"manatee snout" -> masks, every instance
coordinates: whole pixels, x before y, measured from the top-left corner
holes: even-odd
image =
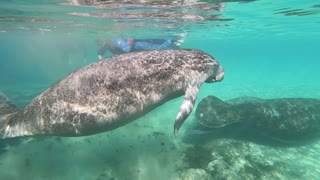
[[[218,82],[223,80],[224,78],[224,69],[219,65],[217,65],[214,69],[213,74],[204,82],[209,83]]]
[[[219,64],[219,67],[216,74],[215,79],[214,77],[215,82],[218,82],[223,80],[224,78],[224,70]]]

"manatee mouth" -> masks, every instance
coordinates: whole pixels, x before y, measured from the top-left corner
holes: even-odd
[[[224,69],[220,67],[217,72],[216,76],[212,79],[212,82],[218,82],[223,80],[224,78]]]

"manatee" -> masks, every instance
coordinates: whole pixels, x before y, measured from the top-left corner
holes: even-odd
[[[16,107],[13,103],[11,103],[9,99],[5,94],[0,91],[0,119],[2,115],[10,114],[14,112],[18,111],[17,105]]]
[[[206,129],[214,129],[232,125],[232,124],[236,124],[233,128],[245,126],[247,131],[252,131],[263,134],[269,137],[280,140],[296,140],[306,138],[313,136],[318,136],[320,131],[320,99],[308,98],[288,98],[268,99],[264,99],[252,97],[245,97],[233,99],[226,101],[224,101],[214,96],[208,96],[201,101],[197,107],[196,112],[196,118],[201,125],[206,127]]]
[[[175,120],[174,127],[174,133],[177,133],[182,124],[192,111],[199,88],[204,82],[211,83],[223,80],[224,76],[224,70],[216,60],[210,55],[199,50],[185,49],[179,50],[158,50],[129,53],[111,57],[88,65],[77,70],[68,75],[50,87],[32,100],[27,106],[22,109],[12,113],[4,115],[0,123],[0,136],[3,138],[9,138],[23,136],[48,135],[57,136],[85,136],[109,131],[122,126],[140,117],[166,102],[174,98],[184,95],[184,99]]]

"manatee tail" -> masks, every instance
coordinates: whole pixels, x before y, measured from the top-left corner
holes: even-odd
[[[9,126],[7,126],[10,122],[10,117],[18,112],[19,110],[17,107],[17,106],[10,102],[9,98],[6,96],[0,91],[0,139],[4,139],[6,137],[7,127]]]

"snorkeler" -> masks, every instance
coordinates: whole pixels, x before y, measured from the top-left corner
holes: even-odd
[[[128,39],[120,38],[116,38],[111,41],[97,40],[97,44],[102,47],[101,48],[98,52],[98,56],[99,60],[101,60],[106,52],[108,51],[112,53],[113,54],[119,54],[131,52],[136,51],[152,50],[169,49],[179,49],[180,46],[183,41],[184,40],[163,39],[140,39],[126,38]]]

